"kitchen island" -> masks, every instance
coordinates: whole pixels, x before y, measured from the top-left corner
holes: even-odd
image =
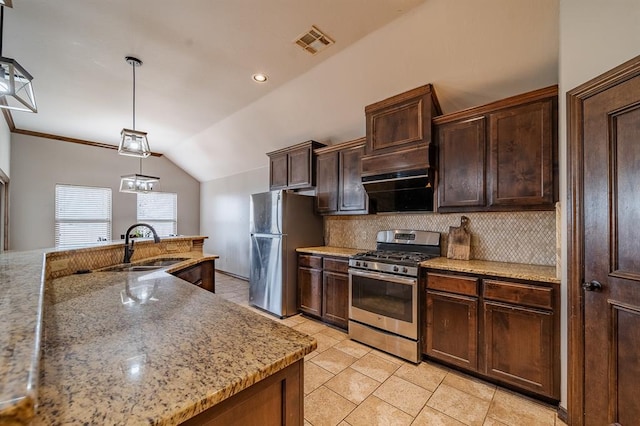
[[[139,272],[93,272],[76,274],[45,280],[46,252],[0,254],[0,270],[3,286],[0,314],[8,320],[9,329],[0,332],[4,353],[0,394],[0,424],[144,424],[167,425],[179,424],[199,415],[233,412],[233,400],[252,406],[253,410],[241,410],[241,414],[269,413],[287,418],[285,424],[302,423],[302,365],[304,356],[317,347],[314,339],[167,273],[181,268],[180,263],[165,269]],[[183,266],[189,266],[201,259],[216,257],[190,252]],[[235,415],[233,420],[243,422],[243,417]],[[185,252],[173,254],[185,258]],[[280,396],[274,389],[284,389]]]

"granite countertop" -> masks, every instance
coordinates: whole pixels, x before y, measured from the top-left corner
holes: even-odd
[[[167,425],[178,424],[302,358],[317,346],[314,339],[171,275],[166,271],[178,270],[218,256],[192,252],[158,256],[190,258],[170,267],[149,272],[97,272],[68,276],[51,280],[43,286],[44,251],[0,254],[0,276],[2,280],[0,314],[8,326],[0,331],[4,356],[0,361],[0,422],[26,424],[33,414],[34,404],[38,405],[33,425],[80,424],[146,424]],[[41,345],[43,358],[38,363]]]
[[[439,257],[425,261],[420,264],[421,267],[457,272],[462,272],[508,278],[528,280],[551,283],[560,283],[560,279],[556,277],[556,268],[552,266],[535,265],[499,262],[479,260],[459,260],[449,259],[445,257]]]
[[[322,246],[318,246],[316,247],[308,247],[300,248],[296,249],[297,252],[308,253],[331,256],[344,257],[348,257],[368,250],[361,249],[347,248],[342,247]]]

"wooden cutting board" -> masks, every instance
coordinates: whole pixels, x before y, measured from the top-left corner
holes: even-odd
[[[448,237],[448,245],[447,258],[462,260],[470,260],[470,248],[471,236],[469,230],[469,218],[465,216],[461,216],[461,225],[457,227],[450,226]]]

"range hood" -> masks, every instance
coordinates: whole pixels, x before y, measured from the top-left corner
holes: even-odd
[[[434,205],[434,194],[429,173],[430,169],[420,169],[416,170],[397,172],[371,176],[362,176],[362,183],[369,197],[369,207],[371,213],[399,212],[432,212]]]

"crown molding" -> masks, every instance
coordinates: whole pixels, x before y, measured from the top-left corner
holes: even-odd
[[[101,148],[117,150],[118,146],[87,140],[74,138],[46,133],[23,129],[20,129],[16,127],[10,110],[6,109],[1,109],[8,127],[11,133],[19,134],[50,139],[55,140],[91,146]],[[160,153],[152,152],[150,156],[160,157],[164,155]]]

